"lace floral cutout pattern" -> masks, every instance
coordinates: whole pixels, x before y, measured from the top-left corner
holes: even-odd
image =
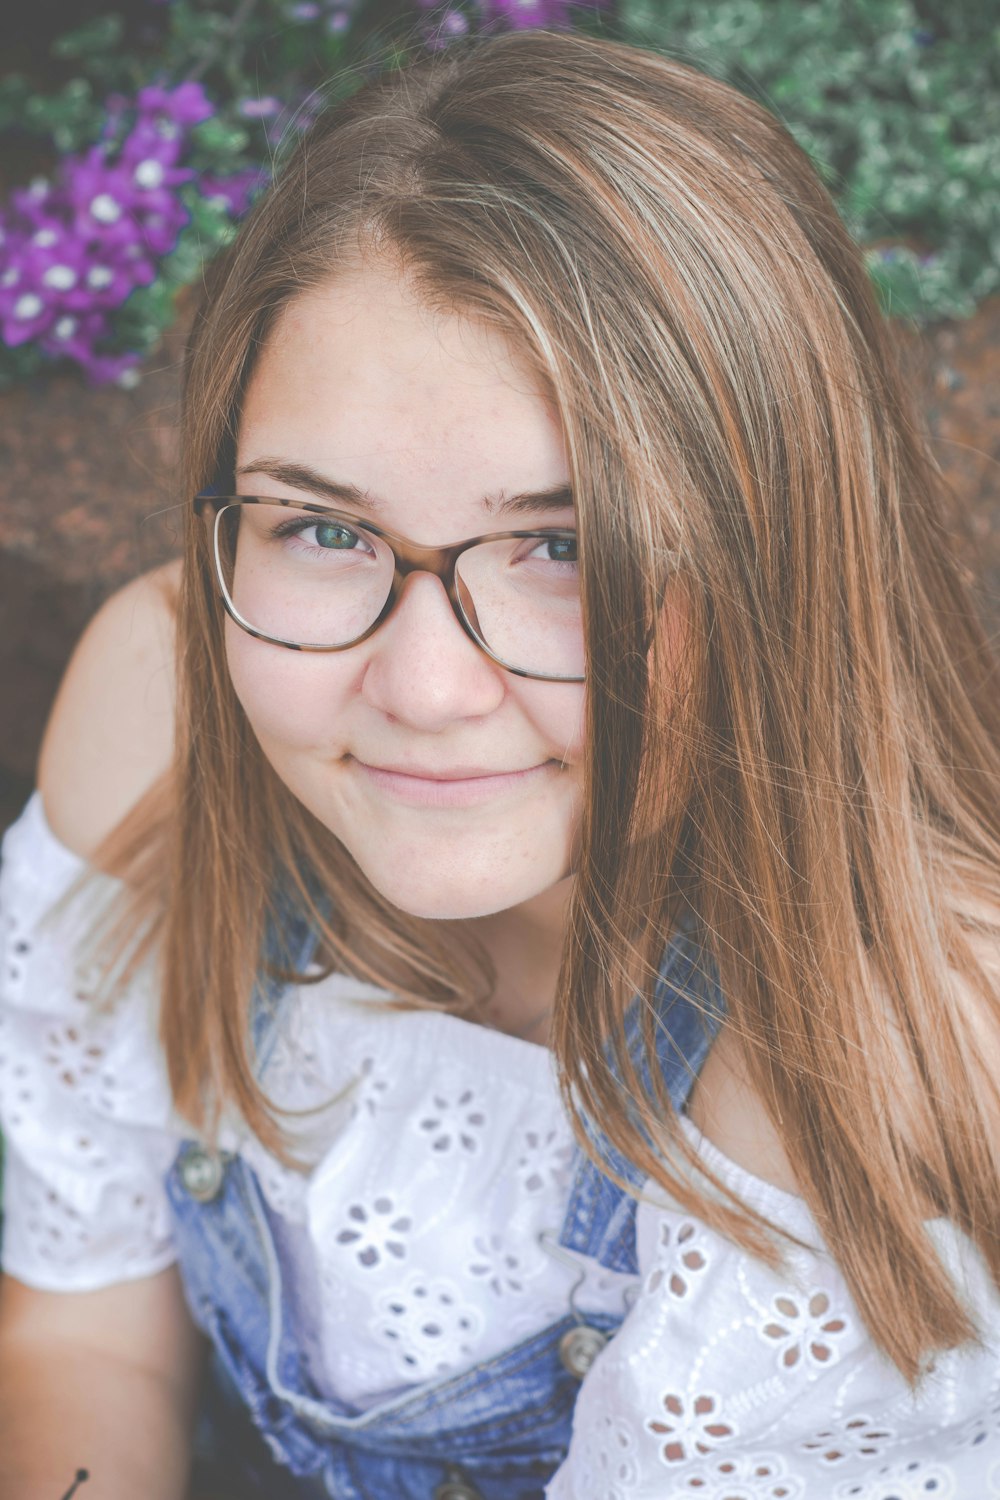
[[[355,1087],[352,1109],[353,1115],[364,1114],[374,1117],[385,1101],[390,1089],[390,1079],[379,1070],[376,1061],[372,1056],[366,1056],[361,1060],[360,1071]]]
[[[64,1266],[72,1267],[100,1234],[100,1227],[94,1224],[91,1216],[69,1201],[54,1188],[30,1179],[22,1191],[20,1203],[21,1229],[40,1261],[53,1268]],[[117,1192],[116,1213],[127,1215],[133,1230],[133,1238],[122,1248],[122,1260],[126,1267],[145,1264],[150,1254],[161,1255],[169,1249],[169,1229],[160,1196],[147,1194],[142,1188],[122,1186]]]
[[[772,1300],[772,1317],[761,1328],[762,1337],[775,1345],[779,1364],[784,1370],[792,1370],[803,1361],[816,1368],[835,1363],[839,1356],[837,1342],[849,1329],[847,1317],[832,1311],[830,1299],[826,1291],[814,1290],[805,1299],[783,1292]]]
[[[641,1483],[643,1466],[639,1449],[640,1438],[627,1417],[621,1414],[602,1410],[579,1429],[580,1470],[586,1487],[574,1492],[574,1500],[629,1500]]]
[[[882,1466],[863,1479],[839,1484],[834,1492],[835,1500],[972,1500],[971,1496],[959,1495],[956,1489],[954,1472],[934,1460],[912,1459],[898,1464]]]
[[[32,1086],[33,1072],[27,1063],[7,1053],[3,1031],[0,1029],[0,1103],[9,1129],[14,1130],[24,1125],[35,1100],[35,1091]]]
[[[684,1492],[703,1500],[801,1500],[808,1500],[801,1477],[791,1474],[783,1457],[773,1454],[762,1453],[720,1457],[714,1462],[698,1465],[684,1477]]]
[[[2,957],[4,986],[14,998],[19,998],[22,993],[26,962],[31,950],[32,944],[15,914],[11,913],[5,918],[4,925],[5,930]]]
[[[661,1396],[663,1414],[647,1419],[644,1424],[646,1430],[660,1440],[660,1457],[665,1464],[673,1464],[689,1461],[696,1454],[704,1455],[736,1434],[736,1427],[729,1422],[721,1420],[719,1399],[715,1394],[703,1393],[687,1397],[669,1390]]]
[[[86,1223],[80,1212],[57,1193],[55,1189],[31,1183],[24,1196],[24,1229],[41,1261],[58,1263],[72,1260],[88,1242],[90,1237]]]
[[[568,1141],[565,1130],[553,1128],[546,1131],[531,1129],[524,1132],[522,1149],[518,1157],[517,1168],[522,1188],[528,1194],[539,1194],[555,1185],[559,1186],[565,1181],[572,1155],[572,1143]]]
[[[836,1466],[850,1459],[870,1459],[878,1457],[896,1440],[892,1429],[862,1413],[844,1418],[837,1424],[823,1429],[801,1443],[801,1452],[814,1456],[825,1466]]]
[[[487,1235],[476,1235],[473,1240],[474,1256],[468,1265],[468,1274],[475,1278],[481,1278],[497,1297],[523,1294],[525,1285],[525,1274],[522,1256],[511,1248],[503,1234],[494,1232]]]
[[[473,1089],[466,1088],[453,1098],[443,1094],[433,1094],[432,1109],[417,1122],[417,1128],[427,1140],[432,1150],[439,1154],[458,1152],[473,1156],[479,1152],[486,1116]]]
[[[62,1087],[79,1092],[83,1101],[91,1108],[104,1115],[115,1116],[121,1100],[116,1074],[108,1063],[107,1050],[90,1018],[85,1016],[77,1023],[53,1023],[46,1030],[43,1040],[42,1059],[52,1071]]]
[[[1000,1436],[1000,1392],[993,1397],[982,1411],[961,1425],[956,1445],[959,1448],[974,1448],[981,1447],[989,1443],[991,1439]]]
[[[388,1257],[398,1261],[405,1259],[407,1252],[406,1236],[412,1228],[413,1220],[410,1214],[400,1211],[392,1197],[383,1195],[374,1199],[369,1206],[355,1202],[347,1208],[348,1223],[336,1235],[336,1244],[350,1248],[359,1264],[368,1269],[378,1266]]]
[[[447,1278],[429,1278],[419,1273],[413,1273],[402,1283],[376,1298],[377,1315],[372,1325],[377,1336],[390,1346],[399,1372],[407,1379],[423,1379],[445,1374],[472,1357],[483,1326],[483,1319],[479,1310],[462,1298],[455,1284]]]
[[[697,1226],[686,1220],[677,1225],[665,1218],[660,1224],[656,1252],[657,1264],[646,1279],[645,1291],[652,1295],[662,1287],[671,1296],[678,1299],[688,1298],[695,1280],[706,1270],[708,1259],[700,1243]]]

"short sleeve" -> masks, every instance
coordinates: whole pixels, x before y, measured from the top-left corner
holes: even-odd
[[[34,1287],[48,1290],[89,1290],[154,1273],[175,1261],[164,1181],[180,1137],[156,1033],[153,975],[141,972],[110,1009],[95,1002],[97,975],[80,961],[80,938],[85,928],[86,904],[84,900],[53,910],[86,866],[57,840],[47,825],[37,793],[4,838],[0,871],[0,1124],[4,1137],[2,1266],[6,1271]],[[111,894],[108,877],[93,876]]]

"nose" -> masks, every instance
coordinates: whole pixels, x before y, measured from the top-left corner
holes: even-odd
[[[367,644],[370,652],[361,688],[369,703],[394,719],[427,732],[438,732],[457,720],[484,717],[500,705],[507,690],[506,673],[471,640],[456,617],[442,581],[430,573],[413,573],[407,578],[392,613]]]

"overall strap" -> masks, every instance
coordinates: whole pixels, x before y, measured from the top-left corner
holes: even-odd
[[[286,975],[304,973],[315,951],[320,937],[314,924],[308,920],[285,886],[279,886],[272,910],[268,915],[261,951],[261,961],[249,1008],[249,1023],[254,1052],[256,1074],[261,1076],[277,1039],[277,1025],[282,1011],[282,1001],[289,988]]]

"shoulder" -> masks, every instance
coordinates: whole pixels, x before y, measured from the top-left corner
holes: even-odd
[[[798,1194],[800,1187],[781,1137],[763,1101],[749,1080],[747,1062],[738,1037],[725,1024],[711,1049],[692,1090],[686,1112],[699,1131],[727,1158],[746,1171],[787,1192]]]
[[[801,1193],[803,1184],[796,1177],[782,1133],[752,1081],[745,1049],[737,1033],[724,1025],[711,1049],[690,1096],[687,1113],[700,1132],[728,1158],[753,1175],[791,1193]],[[940,1001],[961,1033],[969,1101],[974,1101],[994,1143],[1000,1142],[1000,1055],[1000,904],[965,892],[955,898],[955,911],[961,913],[970,958],[980,968],[985,990],[974,976],[954,966],[949,969],[950,987]],[[919,1152],[926,1143],[926,1089],[915,1074],[902,1045],[896,1056],[897,1071],[893,1081],[901,1125]],[[886,1004],[886,1021],[892,1031]]]
[[[75,853],[87,859],[143,795],[168,771],[172,760],[174,717],[174,633],[181,564],[174,562],[141,576],[110,597],[87,626],[72,656],[52,710],[40,753],[38,784],[49,825],[59,841]]]

